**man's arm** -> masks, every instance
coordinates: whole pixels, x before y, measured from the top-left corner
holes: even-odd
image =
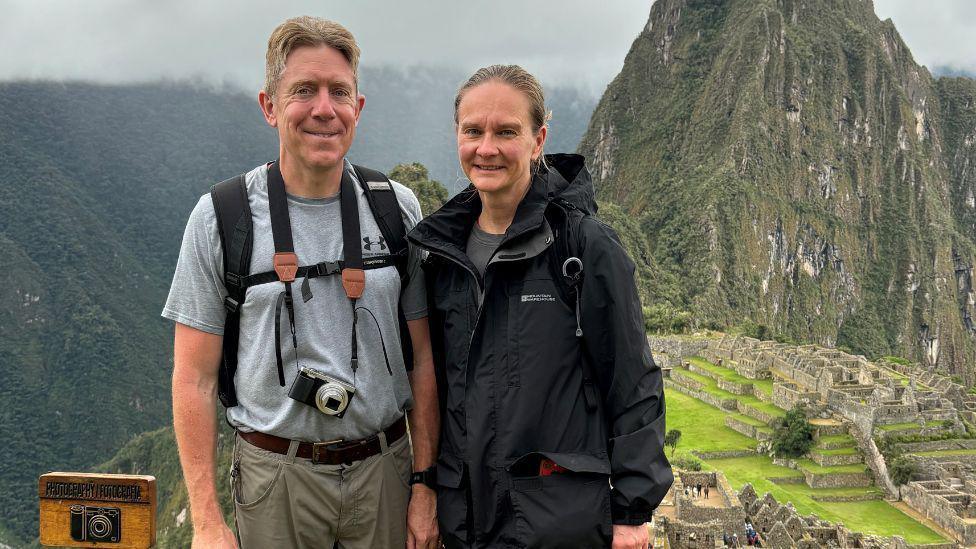
[[[406,321],[413,346],[414,365],[409,377],[414,399],[414,406],[408,414],[414,455],[414,471],[422,471],[435,464],[440,428],[438,398],[428,323],[426,317],[418,319]],[[408,510],[408,549],[415,547],[435,549],[438,545],[438,530],[436,516],[436,493],[424,484],[414,484],[412,488],[411,498]]]
[[[193,547],[237,548],[236,539],[224,521],[218,501],[216,487],[216,399],[217,377],[222,351],[222,337],[195,329],[180,323],[176,323],[174,342],[173,403],[174,428],[181,464],[189,498],[192,524],[194,529]]]

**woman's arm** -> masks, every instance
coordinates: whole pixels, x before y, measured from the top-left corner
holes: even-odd
[[[647,342],[640,302],[634,278],[634,266],[611,228],[587,216],[580,223],[580,245],[584,267],[581,308],[581,320],[584,342],[584,356],[597,377],[604,403],[604,409],[610,430],[609,447],[611,462],[612,503],[613,523],[620,525],[635,525],[650,521],[652,512],[658,505],[673,482],[673,474],[664,453],[665,407],[661,370],[654,362]]]

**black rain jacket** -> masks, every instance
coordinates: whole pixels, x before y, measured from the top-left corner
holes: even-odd
[[[429,316],[442,409],[442,434],[437,466],[439,527],[447,547],[610,547],[613,524],[641,524],[648,521],[674,480],[663,450],[665,411],[661,371],[650,356],[631,262],[613,230],[589,215],[578,223],[577,244],[583,267],[578,338],[574,293],[562,276],[555,238],[565,234],[550,202],[559,197],[583,211],[595,214],[596,208],[591,181],[580,155],[547,155],[548,168],[537,174],[482,279],[465,252],[468,235],[482,208],[477,191],[462,192],[417,225],[407,238],[430,253],[425,264],[430,303]],[[538,474],[543,456],[567,470],[549,475]],[[590,404],[584,389],[584,378],[596,380]]]

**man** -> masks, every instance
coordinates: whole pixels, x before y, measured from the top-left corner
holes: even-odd
[[[357,88],[358,47],[349,31],[333,22],[308,16],[288,20],[275,29],[268,43],[265,85],[258,98],[267,123],[278,130],[280,160],[248,171],[240,185],[250,211],[250,273],[270,275],[246,288],[241,300],[233,300],[227,284],[237,292],[242,279],[227,275],[220,216],[210,195],[201,198],[188,222],[178,265],[163,316],[176,322],[173,387],[174,427],[190,501],[194,547],[236,547],[236,539],[222,517],[215,488],[216,394],[219,385],[229,423],[238,431],[231,477],[240,543],[245,547],[437,547],[435,497],[427,475],[410,474],[428,470],[434,463],[439,421],[423,281],[417,254],[411,247],[401,296],[401,270],[381,260],[391,257],[370,203],[377,193],[394,191],[408,230],[421,218],[418,199],[399,183],[361,179],[346,159],[365,100]],[[222,344],[229,310],[234,317],[235,336],[239,336],[231,391],[223,387]],[[413,352],[413,371],[407,374],[399,339],[398,304],[406,321]],[[319,269],[343,259],[342,273]],[[409,409],[410,441],[405,433],[403,411]],[[230,239],[226,249],[245,248]]]

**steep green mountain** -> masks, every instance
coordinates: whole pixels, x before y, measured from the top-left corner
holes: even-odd
[[[974,141],[976,137],[976,85],[964,78],[934,80],[926,69],[918,65],[890,21],[879,21],[869,0],[658,0],[652,7],[648,23],[633,44],[622,69],[600,101],[579,150],[589,158],[599,197],[617,203],[638,220],[650,243],[654,261],[671,282],[651,291],[651,299],[691,312],[700,325],[735,326],[748,319],[790,339],[844,346],[869,355],[899,354],[974,380],[976,366],[972,267],[976,260]]]
[[[134,435],[169,422],[168,384],[172,328],[159,317],[188,211],[209,182],[273,155],[273,134],[255,131],[261,121],[250,104],[211,93],[165,85],[121,87],[27,83],[0,84],[0,97],[6,107],[0,111],[0,252],[5,256],[5,283],[0,290],[0,437],[4,442],[4,458],[0,466],[0,527],[22,540],[36,536],[36,477],[47,470],[84,469],[109,457]]]

